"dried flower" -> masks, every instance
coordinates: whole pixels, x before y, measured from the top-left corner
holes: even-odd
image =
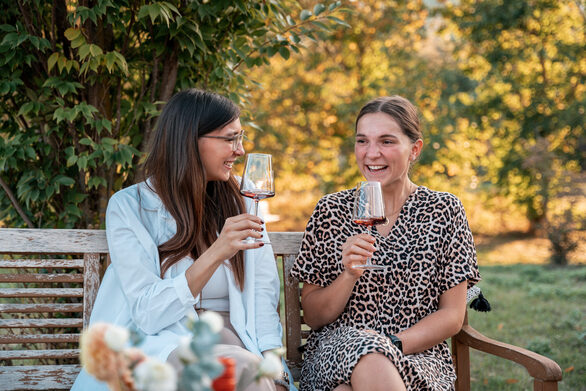
[[[213,311],[206,311],[200,316],[200,320],[205,323],[209,326],[213,333],[220,333],[223,328],[223,318],[217,313]]]
[[[268,377],[272,379],[276,379],[281,377],[283,372],[283,366],[280,357],[274,353],[269,351],[264,354],[264,357],[259,366],[257,378],[264,377]]]
[[[104,323],[96,323],[82,333],[80,340],[80,357],[81,363],[85,370],[97,379],[108,383],[117,381],[118,377],[118,365],[117,354],[109,347],[105,341],[105,334],[111,325]]]
[[[134,371],[135,377],[135,382],[138,390],[143,391],[175,391],[177,388],[177,378],[173,367],[166,363],[164,363],[152,358],[148,358],[136,366]]]
[[[109,325],[104,335],[104,339],[107,345],[113,350],[117,352],[122,351],[128,342],[130,333],[127,329],[119,326],[113,325]]]

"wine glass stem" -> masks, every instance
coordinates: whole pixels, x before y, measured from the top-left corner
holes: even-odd
[[[368,231],[369,235],[373,236],[372,235],[372,226],[368,226]],[[366,263],[367,265],[371,265],[371,257],[369,257],[368,259],[367,257],[367,261]]]
[[[254,215],[257,216],[258,216],[258,206],[259,202],[258,200],[254,200],[255,206],[255,211]]]

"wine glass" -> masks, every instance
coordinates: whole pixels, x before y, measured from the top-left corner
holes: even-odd
[[[272,166],[272,158],[271,154],[249,153],[246,158],[245,165],[240,188],[240,193],[244,196],[253,199],[255,207],[254,215],[258,217],[258,204],[260,200],[275,196],[274,183],[274,176]],[[248,243],[260,242],[267,243],[271,243],[267,241],[250,237],[245,240]]]
[[[352,218],[353,222],[367,227],[369,234],[372,234],[372,225],[385,224],[386,220],[384,209],[384,205],[380,183],[375,181],[364,181],[359,183],[356,189]],[[386,269],[386,265],[376,265],[371,262],[371,258],[368,258],[365,264],[354,265],[353,268],[376,270]]]

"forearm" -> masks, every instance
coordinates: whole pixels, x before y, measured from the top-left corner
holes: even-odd
[[[442,342],[448,338],[454,335],[461,329],[464,319],[466,311],[466,296],[467,282],[465,281],[445,292],[440,297],[438,310],[430,314],[411,327],[395,335],[401,339],[404,353],[407,354],[421,352],[430,348]]]
[[[404,353],[409,354],[421,352],[430,348],[442,342],[448,338],[456,334],[462,326],[463,320],[460,316],[452,311],[447,309],[443,310],[439,310],[429,315],[410,328],[409,328],[395,335],[401,339]]]
[[[314,285],[310,285],[302,291],[302,305],[304,313],[304,321],[313,329],[317,329],[334,321],[343,311],[352,293],[355,284],[358,278],[346,272],[342,272],[330,286],[322,288]]]
[[[223,260],[215,254],[213,250],[207,249],[209,250],[205,252],[186,270],[185,274],[189,288],[194,298],[197,297],[210,279]]]

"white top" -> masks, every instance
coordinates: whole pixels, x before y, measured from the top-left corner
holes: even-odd
[[[201,299],[200,304],[201,308],[214,311],[229,311],[229,299],[228,280],[227,273],[232,273],[225,264],[221,264],[216,270],[210,279],[204,287],[200,295]]]
[[[147,335],[139,347],[148,355],[164,361],[177,346],[179,337],[192,334],[185,326],[188,314],[197,318],[194,306],[199,306],[199,296],[193,297],[185,276],[185,270],[194,262],[189,256],[172,265],[161,279],[158,246],[171,238],[176,232],[175,221],[164,207],[159,197],[142,182],[119,191],[111,197],[106,214],[106,230],[111,262],[102,280],[89,323],[106,322],[140,330]],[[230,322],[247,349],[260,357],[261,352],[282,346],[282,329],[277,308],[279,299],[280,283],[273,252],[271,246],[264,246],[258,249],[244,251],[245,282],[243,292],[238,288],[231,272],[225,273],[228,284]],[[71,390],[107,390],[106,384],[98,381],[82,370]],[[252,201],[245,199],[248,210]],[[262,233],[266,240],[266,227]]]

